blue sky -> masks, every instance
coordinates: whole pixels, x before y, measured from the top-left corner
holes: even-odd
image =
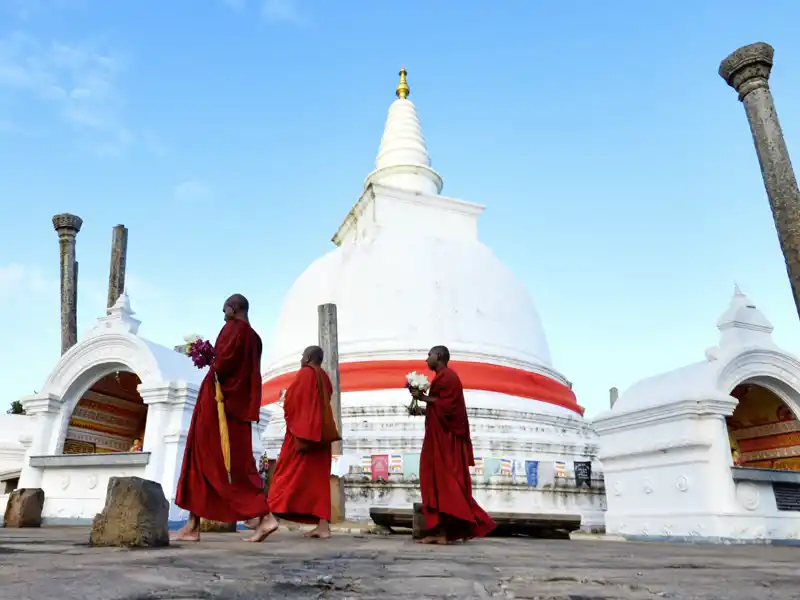
[[[524,280],[541,313],[556,367],[568,377],[589,415],[605,408],[609,386],[627,387],[636,379],[698,360],[717,339],[716,320],[726,307],[736,281],[774,323],[777,342],[796,352],[800,330],[742,105],[716,73],[720,60],[740,45],[765,40],[777,48],[771,83],[790,151],[800,157],[799,3],[783,0],[754,5],[743,1],[666,2],[618,1],[507,2],[246,0],[0,0],[0,199],[5,215],[0,243],[0,330],[4,350],[0,368],[7,402],[39,388],[59,354],[58,243],[49,218],[65,210],[81,215],[79,324],[82,332],[104,311],[111,228],[120,222],[129,227],[129,290],[145,336],[172,346],[189,330],[214,336],[220,325],[220,303],[229,292],[240,291],[251,297],[255,324],[269,340],[284,293],[306,265],[330,248],[329,239],[357,198],[374,161],[400,65],[405,64],[435,169],[445,178],[444,194],[485,205],[480,237]]]

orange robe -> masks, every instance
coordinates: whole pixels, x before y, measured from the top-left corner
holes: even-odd
[[[446,367],[437,373],[432,382],[429,394],[434,400],[426,405],[425,432],[420,458],[420,484],[423,508],[427,530],[438,528],[450,540],[461,540],[485,536],[495,528],[495,523],[473,498],[469,467],[474,465],[474,457],[462,384],[456,372]]]
[[[333,416],[330,400],[332,385],[327,374],[319,367],[308,366],[301,368],[285,395],[284,406],[286,432],[269,490],[269,502],[272,513],[281,518],[295,522],[316,524],[321,520],[331,520],[330,474],[332,457],[331,443],[340,439]]]
[[[183,464],[176,492],[176,505],[202,518],[224,522],[235,522],[262,516],[269,512],[266,497],[253,455],[252,444],[252,422],[258,422],[261,402],[261,377],[260,370],[262,342],[255,330],[245,321],[235,319],[226,322],[216,341],[214,361],[201,385],[188,434]],[[225,407],[230,439],[231,473],[232,483],[228,482],[220,441],[218,412],[216,406],[214,373],[218,375],[225,400]]]

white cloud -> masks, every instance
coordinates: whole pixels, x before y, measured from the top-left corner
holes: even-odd
[[[0,9],[15,18],[22,21],[30,21],[35,17],[48,11],[65,9],[76,8],[84,4],[86,0],[0,0]]]
[[[232,9],[236,11],[240,11],[244,9],[247,3],[247,0],[222,0],[223,4]]]
[[[37,294],[53,291],[57,286],[57,282],[48,280],[38,267],[16,263],[0,266],[0,302],[10,299],[23,297],[32,293]]]
[[[61,119],[76,132],[80,145],[102,154],[119,154],[133,142],[135,136],[123,121],[123,99],[118,87],[118,80],[124,64],[119,57],[92,44],[45,43],[25,33],[15,32],[0,40],[0,88],[17,94],[27,101],[32,99],[51,106]]]
[[[298,24],[303,21],[303,16],[299,7],[299,0],[260,0],[260,11],[263,18],[268,21],[293,23]],[[237,12],[241,12],[247,8],[249,0],[220,0],[224,5]]]
[[[23,136],[28,137],[37,135],[37,131],[12,120],[0,118],[0,134],[6,135]]]
[[[147,150],[157,156],[163,156],[167,154],[168,150],[167,146],[163,142],[160,137],[151,131],[144,131],[140,137],[141,141]]]
[[[187,180],[175,186],[173,193],[174,198],[181,202],[206,202],[214,199],[214,191],[209,185],[199,180]]]
[[[270,21],[280,21],[285,22],[298,23],[302,21],[302,16],[299,7],[298,0],[263,0],[261,9],[263,17]]]

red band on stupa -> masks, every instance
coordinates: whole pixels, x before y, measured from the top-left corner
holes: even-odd
[[[494,392],[548,403],[571,410],[582,416],[585,410],[577,402],[575,394],[569,387],[543,375],[505,366],[474,362],[451,361],[450,365],[458,374],[465,389]],[[412,371],[423,373],[429,372],[425,361],[409,360],[384,360],[340,363],[339,367],[341,392],[371,391],[403,388],[407,374]],[[279,401],[281,390],[288,388],[296,374],[293,370],[262,383],[262,406]]]

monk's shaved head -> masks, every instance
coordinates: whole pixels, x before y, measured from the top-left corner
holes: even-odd
[[[240,311],[245,313],[249,312],[249,302],[245,296],[241,294],[233,294],[227,299],[226,303],[231,305],[235,310]]]
[[[449,363],[450,357],[450,353],[447,347],[442,345],[438,345],[433,347],[430,351],[431,354],[436,354],[441,362],[445,364]]]
[[[321,347],[317,346],[309,346],[304,350],[302,360],[301,362],[303,366],[308,365],[321,365],[324,358],[324,353]]]
[[[437,345],[430,349],[426,362],[429,368],[434,371],[437,371],[442,368],[447,367],[450,359],[450,353],[448,347],[441,345]]]
[[[233,294],[224,302],[223,311],[225,316],[225,320],[229,321],[233,319],[240,319],[248,322],[249,302],[245,296],[241,294]]]

